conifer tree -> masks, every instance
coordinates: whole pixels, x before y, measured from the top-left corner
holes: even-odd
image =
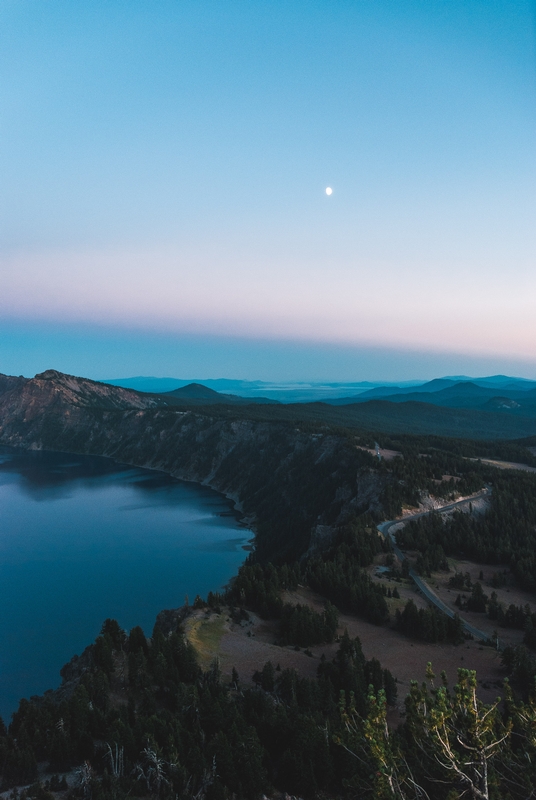
[[[406,701],[407,723],[407,732],[420,753],[424,776],[432,784],[448,784],[476,800],[490,800],[490,786],[497,782],[493,768],[495,759],[507,748],[512,726],[511,722],[503,722],[499,708],[501,701],[500,697],[491,705],[486,705],[477,698],[477,683],[475,670],[458,669],[458,682],[451,693],[443,674],[443,685],[435,689],[431,664],[428,664],[427,675],[431,689],[424,683],[420,686],[414,681]]]

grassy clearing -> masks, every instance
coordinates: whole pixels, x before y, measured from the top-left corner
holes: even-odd
[[[212,615],[208,617],[203,616],[195,617],[189,619],[186,625],[186,634],[187,638],[197,652],[202,667],[207,668],[213,660],[218,654],[221,640],[226,629],[225,617],[222,615]]]

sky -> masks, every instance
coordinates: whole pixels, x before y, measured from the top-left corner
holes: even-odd
[[[0,7],[0,372],[30,375],[48,368],[99,378],[146,375],[284,380],[410,380],[449,374],[512,374],[536,378],[536,9],[532,0],[194,0],[2,0]]]

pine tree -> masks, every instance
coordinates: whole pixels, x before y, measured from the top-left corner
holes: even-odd
[[[499,708],[501,701],[499,697],[493,705],[485,705],[477,697],[476,671],[458,669],[458,681],[451,694],[444,678],[442,687],[434,688],[432,668],[428,664],[427,675],[432,691],[424,683],[420,686],[414,681],[406,702],[407,732],[419,751],[424,774],[431,783],[448,783],[476,800],[489,800],[494,761],[506,747],[511,733],[512,724],[503,722]]]
[[[387,724],[387,703],[385,691],[381,690],[377,692],[370,686],[368,695],[366,716],[362,717],[357,713],[353,692],[347,700],[345,693],[341,693],[340,710],[342,725],[342,731],[334,735],[334,741],[341,746],[356,759],[356,770],[348,785],[360,792],[359,796],[371,796],[377,800],[406,800],[409,796],[407,789],[416,786]]]

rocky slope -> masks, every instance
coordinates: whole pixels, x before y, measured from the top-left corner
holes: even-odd
[[[0,396],[0,444],[31,449],[45,449],[107,456],[134,465],[163,470],[177,477],[206,484],[233,498],[250,518],[256,522],[258,551],[261,558],[300,555],[313,543],[316,548],[328,540],[332,529],[358,512],[381,509],[381,493],[392,478],[387,474],[379,474],[375,460],[344,435],[303,431],[290,422],[241,419],[239,409],[232,418],[224,418],[158,406],[158,399],[127,390],[61,374],[51,370],[30,379],[16,379]]]
[[[143,408],[151,408],[159,405],[158,401],[150,396],[141,394],[135,391],[112,386],[90,380],[61,373],[55,370],[48,370],[30,379],[0,375],[0,392],[2,415],[16,415],[23,410],[31,415],[51,406],[67,406],[96,407],[112,409]]]

